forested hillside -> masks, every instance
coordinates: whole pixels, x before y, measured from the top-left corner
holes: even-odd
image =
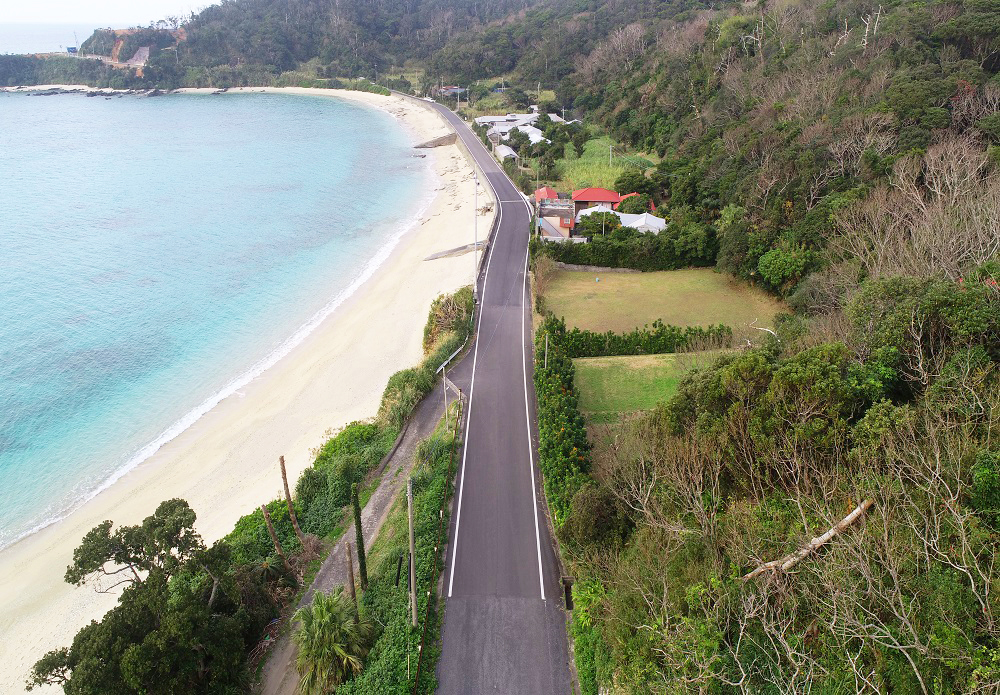
[[[384,71],[409,59],[424,59],[450,39],[468,29],[503,18],[536,4],[538,0],[315,0],[241,0],[210,6],[186,24],[189,39],[182,44],[182,56],[187,64],[205,66],[253,64],[272,67],[282,71],[293,69],[300,63],[316,58],[335,76],[372,76],[380,68]]]

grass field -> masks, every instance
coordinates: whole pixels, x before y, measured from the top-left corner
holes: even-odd
[[[607,424],[617,422],[620,415],[649,410],[672,396],[683,376],[693,368],[709,364],[723,352],[714,350],[703,352],[655,355],[579,358],[574,360],[576,373],[575,384],[579,397],[579,405],[581,412],[590,424]]]
[[[673,394],[682,375],[686,369],[678,360],[676,355],[663,355],[581,358],[574,360],[580,411],[590,423],[603,423],[616,421],[619,414],[651,409],[659,402],[668,398]]]
[[[643,273],[601,273],[557,270],[548,282],[544,292],[545,307],[559,317],[565,318],[568,326],[600,332],[610,331],[625,332],[660,319],[665,323],[681,326],[707,326],[711,324],[726,324],[733,328],[737,337],[746,334],[755,319],[757,327],[771,327],[775,314],[785,310],[782,304],[766,293],[709,268]]]

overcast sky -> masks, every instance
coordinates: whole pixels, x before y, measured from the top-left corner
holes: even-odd
[[[115,28],[122,28],[135,25],[147,25],[152,21],[172,16],[188,17],[192,10],[196,11],[215,2],[211,0],[33,0],[29,2],[13,0],[3,0],[0,4],[0,23],[80,23],[105,25]]]

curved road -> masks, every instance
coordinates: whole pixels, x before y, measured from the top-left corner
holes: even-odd
[[[474,349],[449,375],[470,397],[463,452],[452,517],[444,578],[445,611],[442,637],[443,651],[437,670],[442,695],[493,693],[562,695],[571,693],[565,618],[558,565],[548,529],[537,458],[537,426],[532,376],[531,318],[527,272],[530,209],[522,196],[472,131],[457,115],[441,105],[434,105],[451,124],[485,174],[499,204],[497,229],[478,281],[480,308]]]

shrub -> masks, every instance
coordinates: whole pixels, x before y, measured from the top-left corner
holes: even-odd
[[[570,512],[560,530],[560,539],[579,546],[596,545],[621,542],[627,531],[627,519],[617,500],[607,487],[591,482],[582,486],[573,496],[570,507]]]
[[[674,353],[692,343],[729,345],[732,339],[732,328],[722,325],[704,328],[691,326],[682,328],[665,324],[658,319],[650,326],[645,326],[626,333],[598,333],[577,328],[567,329],[564,320],[548,317],[544,325],[551,336],[558,339],[562,348],[569,358]]]
[[[314,499],[327,491],[327,476],[313,465],[303,471],[296,485],[295,494],[296,499],[307,508],[311,505]]]
[[[983,450],[978,453],[972,471],[972,488],[969,501],[971,505],[981,517],[996,528],[1000,517],[1000,452]]]

